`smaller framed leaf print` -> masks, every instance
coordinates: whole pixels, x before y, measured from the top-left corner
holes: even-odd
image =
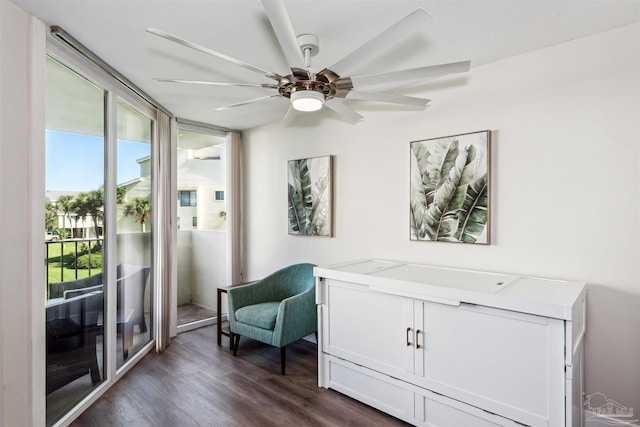
[[[321,157],[293,160],[288,161],[287,167],[288,179],[288,234],[314,236],[332,236],[332,156]]]

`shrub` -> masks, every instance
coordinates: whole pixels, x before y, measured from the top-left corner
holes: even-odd
[[[63,228],[57,228],[56,230],[58,233],[60,237],[60,239],[67,239],[69,235],[69,231],[67,229]]]
[[[79,256],[76,261],[76,268],[81,269],[86,269],[90,268],[94,269],[98,268],[102,268],[102,254],[99,252],[93,253],[92,251],[91,255],[87,254]]]

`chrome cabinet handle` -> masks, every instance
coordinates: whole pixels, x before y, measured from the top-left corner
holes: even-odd
[[[415,336],[416,345],[416,349],[420,349],[421,347],[419,343],[419,335],[421,332],[422,331],[418,329],[416,332],[416,338]]]
[[[411,329],[410,327],[407,327],[406,332],[406,344],[407,346],[411,346],[410,338],[409,337]]]

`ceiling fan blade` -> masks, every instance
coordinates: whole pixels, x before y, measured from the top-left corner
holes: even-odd
[[[355,66],[359,65],[384,50],[392,46],[408,36],[422,27],[428,22],[433,19],[430,14],[423,9],[418,9],[396,23],[363,45],[329,68],[331,70],[341,76],[348,75],[350,71]]]
[[[430,101],[429,99],[418,98],[378,92],[367,92],[352,90],[346,94],[345,98],[348,99],[378,102],[389,103],[401,105],[420,107],[424,108]]]
[[[241,106],[268,99],[282,96],[279,94],[276,94],[272,95],[256,98],[249,100],[224,106],[215,108],[216,111],[220,111],[228,109],[235,107]]]
[[[463,61],[461,62],[422,67],[392,72],[351,77],[351,82],[354,88],[359,89],[382,85],[386,87],[402,87],[414,83],[427,81],[431,79],[451,74],[470,71],[470,61]]]
[[[285,6],[283,0],[262,0],[262,4],[288,63],[291,68],[301,68],[305,67],[305,61],[301,50],[295,33]]]
[[[155,78],[154,80],[161,82],[170,82],[177,83],[196,84],[208,85],[223,86],[228,86],[251,87],[257,87],[277,89],[278,85],[264,84],[238,83],[224,82],[202,81],[191,80],[173,79],[169,79]]]
[[[263,74],[269,78],[279,81],[282,77],[277,74],[249,64],[237,59],[189,41],[174,35],[155,28],[147,28],[147,32],[181,45],[209,55],[249,70]]]
[[[342,116],[347,120],[352,123],[356,123],[364,118],[364,117],[359,114],[338,99],[333,98],[325,101],[324,106],[334,111]]]

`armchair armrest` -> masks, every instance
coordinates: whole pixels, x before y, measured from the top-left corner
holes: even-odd
[[[315,287],[300,294],[287,298],[281,302],[276,320],[276,324],[274,330],[273,345],[282,347],[303,337],[317,331],[317,310],[315,302]]]

